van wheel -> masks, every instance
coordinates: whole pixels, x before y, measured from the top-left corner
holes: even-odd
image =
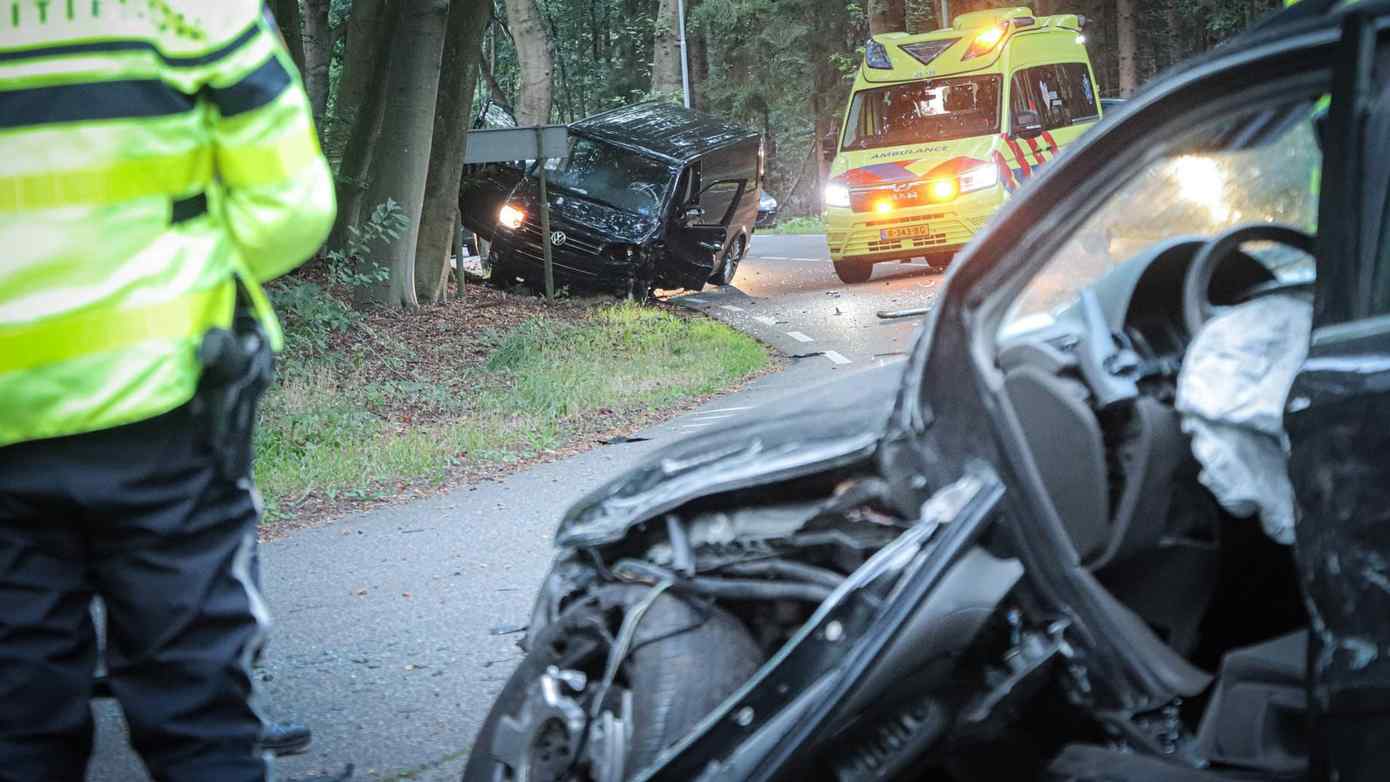
[[[723,261],[718,270],[711,275],[710,282],[720,286],[730,286],[740,263],[746,253],[747,239],[740,235],[726,253]]]
[[[846,261],[834,261],[834,267],[837,277],[846,284],[856,284],[868,281],[872,275],[873,263]]]

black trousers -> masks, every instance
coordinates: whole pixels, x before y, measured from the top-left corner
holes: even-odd
[[[257,745],[263,723],[252,702],[251,662],[260,646],[269,620],[252,575],[258,500],[248,479],[228,481],[217,468],[188,406],[154,419],[106,431],[0,447],[0,782],[62,782],[83,780],[94,736],[90,700],[97,644],[89,606],[93,595],[101,595],[106,606],[107,662],[111,688],[125,715],[133,744],[156,780],[250,781],[267,779],[268,766]]]

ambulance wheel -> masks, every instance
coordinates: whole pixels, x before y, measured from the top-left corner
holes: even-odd
[[[856,284],[868,281],[872,275],[873,267],[872,263],[848,261],[834,261],[834,267],[837,277],[846,284]]]
[[[932,255],[926,256],[925,259],[930,270],[934,273],[943,273],[947,271],[954,257],[954,253],[939,253]]]

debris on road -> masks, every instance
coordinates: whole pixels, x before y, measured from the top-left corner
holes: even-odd
[[[522,625],[506,624],[504,623],[493,626],[488,633],[493,636],[499,636],[519,633],[524,632],[528,629],[528,625]]]
[[[649,441],[651,438],[632,436],[619,435],[606,439],[601,439],[597,442],[602,445],[613,445]]]
[[[896,310],[881,310],[876,313],[878,318],[883,319],[891,319],[913,317],[924,315],[930,312],[931,307],[921,307]]]

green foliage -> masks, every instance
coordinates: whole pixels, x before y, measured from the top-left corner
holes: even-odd
[[[360,317],[343,298],[333,296],[319,284],[307,280],[288,278],[273,284],[268,291],[274,307],[284,320],[287,347],[290,352],[322,353],[328,350],[332,335],[347,331]],[[347,249],[328,251],[325,264],[329,284],[353,289],[383,283],[389,278],[389,271],[380,264],[364,263],[372,243],[397,239],[408,227],[408,217],[398,203],[390,199],[377,206],[363,225],[350,227]]]
[[[652,307],[622,304],[601,307],[589,319],[575,322],[542,317],[474,340],[492,348],[488,360],[479,368],[427,367],[391,360],[414,355],[410,345],[389,340],[322,355],[288,352],[260,414],[256,447],[256,474],[272,517],[290,512],[293,502],[313,494],[329,498],[371,499],[396,495],[398,482],[438,484],[458,465],[480,466],[513,463],[571,443],[579,433],[599,431],[652,409],[662,409],[727,388],[767,366],[768,351],[751,338],[714,321],[679,317]],[[391,372],[364,373],[364,366],[385,363]]]
[[[329,250],[327,258],[330,277],[335,283],[353,288],[372,286],[389,280],[389,270],[382,264],[369,257],[373,244],[390,244],[411,227],[409,217],[401,206],[389,197],[385,202],[376,206],[365,223],[348,228],[349,237],[346,249]]]
[[[319,285],[313,282],[290,278],[270,286],[268,292],[274,307],[284,321],[287,350],[291,353],[322,353],[328,349],[331,336],[335,333],[347,330],[357,319],[356,313],[345,303],[331,295]]]

